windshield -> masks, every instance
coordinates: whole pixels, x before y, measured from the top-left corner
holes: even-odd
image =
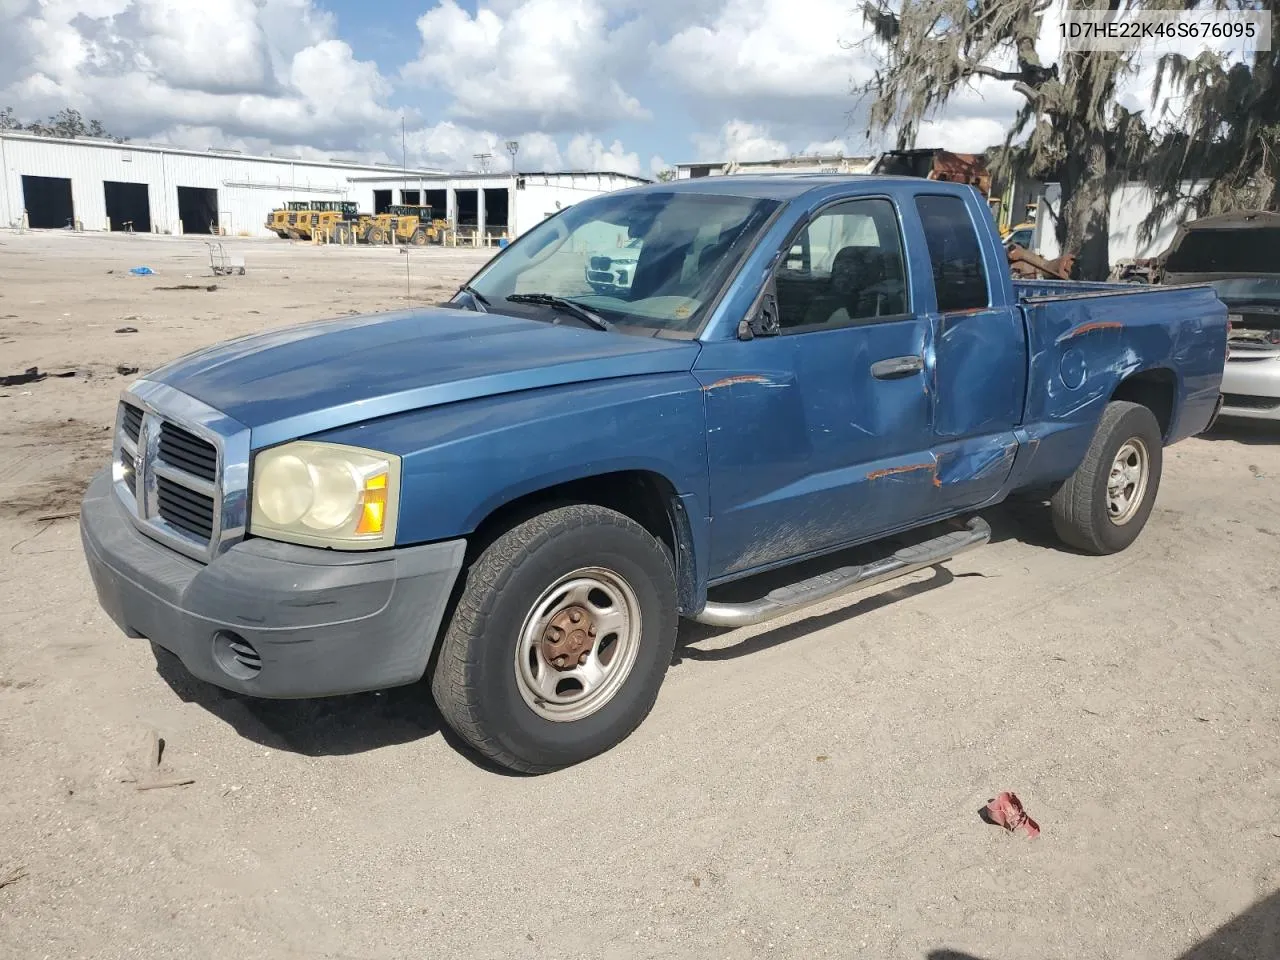
[[[546,312],[550,307],[503,301],[511,295],[545,294],[569,300],[616,324],[683,333],[696,332],[708,307],[736,262],[779,204],[775,201],[740,197],[645,191],[596,197],[579,203],[528,231],[469,283],[495,309],[514,313]]]

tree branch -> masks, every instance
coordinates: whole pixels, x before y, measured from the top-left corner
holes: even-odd
[[[1012,89],[1022,94],[1028,101],[1034,105],[1040,100],[1040,93],[1023,81],[1019,80],[1018,82],[1014,83]]]
[[[965,76],[976,74],[1006,81],[1019,81],[1022,76],[1021,72],[1001,70],[981,64],[967,64],[962,69]]]

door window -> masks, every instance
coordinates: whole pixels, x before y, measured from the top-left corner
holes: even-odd
[[[871,198],[841,203],[826,210],[813,219],[792,242],[775,276],[780,325],[784,333],[823,329],[903,315],[909,311],[899,225],[895,209],[887,199]]]
[[[955,196],[924,195],[916,197],[916,207],[922,222],[930,257],[939,312],[943,313],[986,308],[989,303],[987,280],[975,228],[963,199]]]

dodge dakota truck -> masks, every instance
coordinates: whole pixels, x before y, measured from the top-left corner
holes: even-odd
[[[501,767],[536,773],[574,764],[620,743],[650,712],[673,654],[680,617],[724,627],[752,624],[949,559],[990,539],[980,511],[1015,493],[1040,491],[1066,546],[1101,555],[1128,548],[1148,520],[1161,478],[1163,447],[1207,428],[1219,408],[1228,312],[1211,288],[1013,281],[985,200],[969,186],[898,177],[734,176],[639,187],[578,202],[520,236],[441,306],[334,319],[247,336],[176,360],[130,385],[117,406],[113,460],[88,488],[80,514],[83,546],[101,605],[124,633],[173,652],[194,676],[248,696],[284,698],[334,695],[427,681],[444,720],[472,747]],[[827,568],[730,602],[717,587],[862,544],[875,560]],[[636,257],[627,285],[599,291],[588,282],[587,264],[622,247]]]

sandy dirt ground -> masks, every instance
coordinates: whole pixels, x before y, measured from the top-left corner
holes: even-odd
[[[538,779],[507,777],[479,765],[442,731],[425,685],[329,701],[253,702],[196,682],[143,641],[125,639],[97,607],[72,515],[90,472],[105,462],[118,391],[130,381],[116,367],[147,369],[195,347],[276,324],[405,305],[405,256],[394,250],[322,249],[276,241],[232,241],[249,263],[246,277],[210,278],[206,248],[192,239],[0,234],[0,373],[33,367],[74,376],[0,389],[0,950],[2,958],[839,957],[1007,960],[1280,957],[1280,430],[1232,425],[1167,450],[1161,496],[1146,532],[1125,554],[1095,559],[1057,549],[1042,510],[1027,506],[991,511],[993,545],[871,595],[819,607],[793,619],[729,633],[688,628],[653,715],[625,744],[588,764]],[[474,250],[410,253],[413,298],[438,301],[483,260]],[[1045,831],[1036,841],[1006,834],[977,816],[985,801],[1014,789]],[[151,730],[163,738],[162,772],[191,784],[139,792]],[[144,263],[159,272],[141,280],[125,272]]]

